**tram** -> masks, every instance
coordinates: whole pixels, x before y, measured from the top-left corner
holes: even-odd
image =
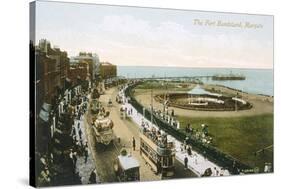
[[[150,130],[144,128],[144,129],[141,130],[140,135],[140,154],[144,159],[151,167],[153,171],[157,174],[161,174],[161,178],[169,178],[174,176],[175,166],[174,164],[175,160],[175,146],[173,142],[168,142],[167,139],[167,135],[158,131],[154,128]]]

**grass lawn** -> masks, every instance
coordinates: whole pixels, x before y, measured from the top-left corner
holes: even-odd
[[[213,139],[213,145],[221,150],[226,153],[229,154],[243,162],[254,167],[258,167],[263,170],[265,162],[273,162],[273,149],[271,148],[262,152],[255,156],[255,152],[261,149],[269,146],[273,144],[273,114],[267,114],[265,115],[253,116],[249,117],[217,118],[213,117],[207,118],[198,118],[178,117],[181,123],[181,129],[183,129],[187,123],[191,123],[192,127],[196,129],[201,129],[201,124],[207,124],[209,127],[209,132]]]

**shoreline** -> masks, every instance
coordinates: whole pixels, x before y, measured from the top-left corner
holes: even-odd
[[[208,85],[214,85],[220,87],[224,87],[231,90],[244,93],[246,94],[255,95],[267,97],[271,97],[274,98],[274,95],[270,95],[259,93],[252,93],[238,89],[232,87],[224,86],[226,85],[216,84],[212,84],[204,83],[205,86],[205,84]]]
[[[275,101],[274,100],[274,96],[263,94],[250,93],[242,90],[233,88],[226,86],[218,84],[206,84],[206,83],[202,85],[203,88],[208,91],[213,91],[210,87],[214,88],[216,92],[218,91],[224,93],[226,93],[228,95],[236,95],[237,93],[243,97],[247,99],[247,98],[251,99],[254,98],[262,100],[267,100],[271,102]]]

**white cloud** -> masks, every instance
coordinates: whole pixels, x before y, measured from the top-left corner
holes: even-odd
[[[70,55],[74,55],[81,51],[93,51],[99,54],[102,61],[109,61],[115,64],[120,65],[176,66],[193,67],[230,67],[253,68],[272,68],[273,56],[273,45],[271,41],[260,40],[248,35],[242,35],[241,32],[231,32],[225,33],[212,31],[209,34],[207,26],[203,32],[197,33],[194,27],[191,27],[167,20],[160,22],[153,22],[125,14],[123,15],[110,15],[104,16],[100,23],[96,22],[84,26],[84,28],[73,30],[69,27],[63,30],[38,30],[38,36],[49,39],[52,43],[58,45],[63,49],[69,51]]]
[[[250,40],[244,36],[229,34],[197,34],[189,30],[184,25],[169,21],[162,22],[157,25],[141,19],[137,19],[132,16],[124,15],[111,15],[104,17],[103,22],[98,27],[102,36],[97,36],[101,44],[96,48],[104,48],[101,53],[101,57],[120,65],[133,65],[137,64],[142,65],[167,66],[204,67],[242,67],[263,68],[272,67],[272,45],[261,43],[258,39],[254,40]]]

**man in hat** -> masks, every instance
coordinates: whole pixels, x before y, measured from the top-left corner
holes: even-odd
[[[96,172],[95,168],[91,173],[89,180],[90,183],[96,183],[96,174],[95,170]]]
[[[133,136],[132,141],[132,146],[134,151],[135,151],[136,143],[135,142],[135,138]]]
[[[185,171],[188,167],[188,159],[186,155],[185,156],[184,161],[184,165],[185,169],[184,167]]]
[[[84,152],[85,164],[87,162],[88,154],[88,148],[87,143],[86,141],[84,148]]]

